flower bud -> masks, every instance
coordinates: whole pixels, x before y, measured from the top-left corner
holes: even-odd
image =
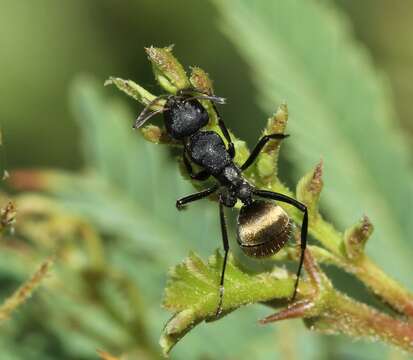
[[[318,165],[310,172],[305,175],[298,183],[296,192],[297,194],[297,199],[302,202],[306,205],[309,211],[309,216],[312,217],[318,216],[318,206],[320,194],[323,187],[322,172],[323,174],[323,163],[321,160]]]
[[[190,82],[192,86],[200,92],[208,95],[212,95],[214,93],[213,91],[213,87],[211,79],[210,79],[208,74],[202,69],[198,67],[192,67],[191,70]]]
[[[172,52],[172,46],[168,47],[162,48],[150,47],[145,49],[149,59],[152,64],[155,77],[162,88],[168,92],[175,94],[179,90],[190,88],[190,84],[185,71],[183,67],[173,55]]]
[[[361,220],[355,225],[345,231],[344,236],[344,243],[347,257],[351,260],[357,260],[363,253],[365,245],[367,241],[371,235],[374,229],[372,224],[367,216],[363,216]]]

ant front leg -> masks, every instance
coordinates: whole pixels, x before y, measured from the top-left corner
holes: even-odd
[[[254,162],[261,151],[268,141],[273,139],[277,139],[281,140],[289,136],[288,134],[269,134],[271,135],[266,135],[261,138],[253,150],[248,158],[245,162],[241,167],[241,171],[243,171],[247,169]]]
[[[303,219],[301,229],[301,252],[295,285],[294,288],[294,292],[292,297],[292,301],[295,299],[297,291],[299,280],[300,275],[302,268],[305,254],[305,250],[307,245],[308,221],[308,214],[307,207],[302,203],[292,198],[282,194],[269,191],[255,189],[253,192],[254,194],[263,198],[266,198],[290,204],[298,209],[303,212]]]
[[[228,130],[219,113],[215,104],[213,102],[213,108],[217,116],[218,120],[218,125],[220,128],[228,144],[228,149],[227,149],[229,156],[230,154],[231,159],[234,159],[235,155],[235,148]]]
[[[203,181],[207,180],[210,176],[210,174],[205,170],[203,170],[197,173],[194,173],[193,170],[192,166],[186,155],[185,151],[184,149],[183,156],[183,161],[186,169],[190,177],[194,180]]]
[[[193,202],[204,198],[207,197],[212,194],[218,189],[218,185],[214,185],[214,186],[205,190],[187,196],[177,200],[176,205],[176,206],[178,210],[182,210],[185,205],[191,202]]]
[[[167,99],[171,97],[171,95],[168,95],[164,94],[166,95],[161,95],[157,97],[146,105],[144,109],[140,114],[136,120],[134,125],[133,126],[134,130],[139,128],[148,120],[152,117],[158,114],[162,113],[167,110],[169,110],[164,107],[162,108],[151,112],[151,107],[152,107],[158,102],[163,99]]]

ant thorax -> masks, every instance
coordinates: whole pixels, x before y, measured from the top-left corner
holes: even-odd
[[[222,139],[216,132],[210,131],[199,131],[190,137],[186,148],[191,159],[194,163],[200,166],[210,174],[215,177],[221,182],[219,178],[227,166],[232,165],[232,160],[229,155]]]
[[[222,192],[225,205],[229,207],[233,207],[238,199],[243,202],[244,205],[249,205],[252,201],[252,194],[253,188],[247,181],[243,176],[240,170],[234,163],[231,163],[225,167],[221,173],[217,178],[220,183],[224,188]]]

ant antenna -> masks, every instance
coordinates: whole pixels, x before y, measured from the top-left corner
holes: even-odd
[[[188,100],[195,99],[200,99],[209,100],[218,104],[223,104],[227,103],[225,98],[216,96],[212,94],[206,93],[201,92],[195,89],[183,89],[178,92],[178,95],[194,95],[196,96],[190,97]],[[199,93],[201,95],[195,95]]]
[[[226,99],[222,97],[205,95],[199,95],[188,98],[187,100],[198,99],[205,100],[209,100],[218,104],[226,104]]]
[[[164,111],[168,109],[164,108],[152,112],[148,114],[148,111],[149,113],[151,107],[155,105],[158,101],[164,98],[171,96],[172,95],[160,95],[150,102],[139,115],[134,124],[133,128],[136,129],[140,128],[147,120],[156,115],[163,112]]]

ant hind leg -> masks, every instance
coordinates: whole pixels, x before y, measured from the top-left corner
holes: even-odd
[[[295,284],[294,289],[293,295],[291,299],[294,300],[296,296],[301,272],[303,265],[306,247],[307,245],[308,221],[308,214],[307,207],[302,203],[291,197],[279,193],[268,191],[255,189],[253,193],[258,196],[282,202],[287,203],[295,207],[299,210],[303,212],[303,219],[301,229],[301,239],[300,243],[301,251]]]

